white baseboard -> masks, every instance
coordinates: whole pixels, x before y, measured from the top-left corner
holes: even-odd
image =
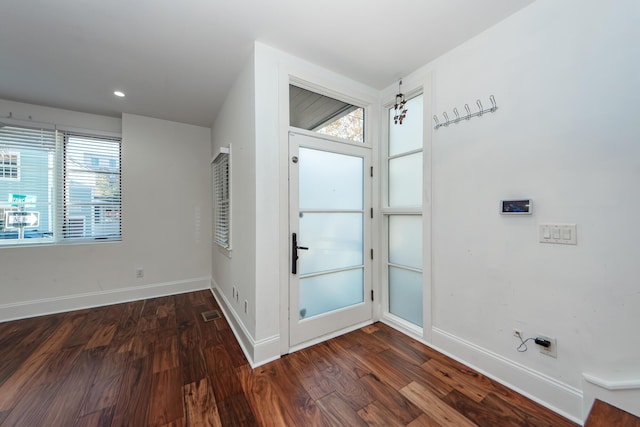
[[[199,290],[209,289],[211,277],[207,276],[176,281],[102,291],[49,298],[6,304],[0,304],[0,322],[39,316],[88,308],[115,304],[138,300],[177,294]]]
[[[500,383],[582,426],[583,420],[582,408],[583,396],[582,390],[580,390],[504,357],[444,331],[433,327],[433,343],[425,343],[425,344]]]
[[[620,372],[618,372],[617,378],[607,378],[611,373],[600,375],[589,373],[583,373],[583,391],[584,389],[583,415],[585,419],[589,413],[595,399],[599,399],[634,415],[640,418],[640,375],[626,372],[623,375],[624,378],[620,378]]]
[[[212,277],[210,285],[211,292],[221,308],[231,328],[251,367],[255,368],[277,359],[280,358],[280,336],[276,335],[259,340],[255,340],[249,332],[232,306],[213,278]]]

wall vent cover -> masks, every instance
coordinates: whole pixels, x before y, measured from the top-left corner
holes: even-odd
[[[221,318],[221,313],[217,310],[212,310],[210,311],[202,312],[201,315],[205,322],[207,322]]]

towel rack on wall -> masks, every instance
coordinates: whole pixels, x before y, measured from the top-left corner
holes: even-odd
[[[470,108],[468,104],[465,104],[464,107],[466,111],[466,115],[460,116],[457,108],[453,108],[453,112],[456,117],[453,119],[449,119],[447,112],[443,112],[443,116],[445,121],[442,124],[439,120],[437,115],[434,115],[433,117],[435,124],[434,129],[437,129],[443,126],[449,126],[450,124],[457,123],[463,120],[468,120],[474,117],[481,116],[486,113],[491,113],[495,112],[498,108],[495,99],[492,94],[489,99],[492,105],[490,108],[484,108],[479,98],[476,103],[480,111],[472,113]]]

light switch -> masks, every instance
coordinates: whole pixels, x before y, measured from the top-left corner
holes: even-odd
[[[539,241],[542,243],[549,243],[573,245],[577,244],[576,234],[577,228],[576,224],[539,224]]]

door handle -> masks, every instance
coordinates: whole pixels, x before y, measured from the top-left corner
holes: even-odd
[[[297,234],[292,232],[292,274],[297,274],[297,261],[299,257],[298,256],[298,250],[307,250],[310,248],[303,246],[298,246],[297,238]]]

